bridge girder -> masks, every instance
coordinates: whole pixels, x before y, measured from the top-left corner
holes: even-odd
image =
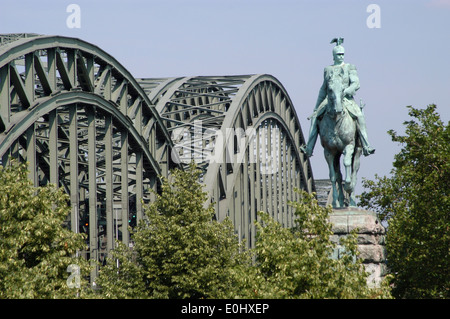
[[[168,132],[158,113],[146,94],[131,74],[111,56],[96,46],[78,39],[56,36],[29,36],[25,34],[7,38],[0,46],[0,158],[2,165],[8,165],[11,156],[29,163],[29,176],[35,186],[51,183],[64,188],[70,197],[72,212],[67,221],[70,228],[75,232],[85,232],[89,235],[87,257],[94,260],[102,260],[107,252],[114,248],[115,238],[129,243],[128,225],[142,218],[142,202],[152,201],[160,183],[158,176],[168,176],[169,169],[178,166],[170,158],[170,150],[173,145]],[[96,276],[96,268],[91,275]]]
[[[259,74],[236,76],[206,76],[160,79],[137,79],[155,105],[172,136],[174,144],[172,151],[185,166],[193,161],[203,170],[202,181],[210,197],[210,201],[215,207],[217,220],[222,220],[227,217],[231,219],[240,238],[245,239],[249,246],[253,246],[256,232],[254,224],[257,212],[261,210],[268,212],[285,226],[289,227],[293,225],[294,212],[288,201],[299,200],[294,188],[302,189],[308,192],[316,191],[309,161],[299,150],[299,146],[305,143],[304,138],[296,112],[286,91],[277,79],[270,75]]]
[[[128,243],[127,222],[131,215],[142,218],[142,205],[140,199],[151,202],[154,198],[150,190],[158,191],[158,176],[168,176],[170,168],[187,166],[193,159],[202,171],[201,180],[215,208],[217,220],[232,219],[240,239],[246,239],[248,246],[253,246],[256,232],[254,226],[257,211],[266,211],[288,228],[293,225],[293,209],[287,203],[298,199],[294,188],[316,191],[309,161],[298,149],[305,141],[295,109],[285,89],[277,79],[270,75],[202,76],[191,77],[136,79],[116,60],[97,46],[78,39],[58,36],[16,34],[0,38],[0,152],[1,165],[7,165],[10,155],[30,163],[30,179],[37,185],[52,183],[64,188],[71,198],[72,212],[68,222],[74,232],[86,231],[89,235],[89,258],[101,260],[101,253],[114,248],[113,240],[119,238]]]

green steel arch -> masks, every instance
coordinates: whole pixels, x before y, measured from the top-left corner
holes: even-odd
[[[137,79],[154,104],[172,136],[174,147],[171,152],[185,165],[194,160],[203,171],[201,180],[215,206],[217,219],[222,220],[227,217],[231,219],[240,238],[245,239],[249,246],[253,246],[256,232],[254,224],[258,210],[266,211],[288,228],[293,225],[294,212],[288,202],[298,200],[294,187],[311,192],[315,191],[313,176],[309,161],[298,149],[305,142],[297,115],[292,103],[285,89],[277,79],[269,75],[259,74],[238,76],[207,76],[160,79]]]
[[[89,233],[89,250],[85,252],[88,258],[101,261],[113,246],[114,238],[129,243],[128,225],[142,218],[142,198],[146,202],[151,201],[159,186],[158,176],[168,176],[170,168],[183,167],[194,160],[202,170],[201,180],[215,208],[217,220],[231,219],[240,238],[246,240],[248,246],[253,246],[255,239],[254,221],[259,210],[268,212],[286,227],[293,226],[293,209],[287,203],[298,199],[294,187],[314,193],[315,187],[310,162],[298,149],[305,142],[299,121],[291,100],[282,84],[272,76],[264,74],[227,76],[208,76],[136,79],[116,60],[97,46],[75,38],[29,34],[0,35],[0,162],[7,166],[11,156],[30,163],[30,179],[37,185],[52,183],[64,188],[71,198],[72,212],[67,221],[72,231]]]
[[[114,248],[115,238],[129,243],[128,225],[142,218],[142,199],[147,202],[152,200],[153,192],[158,190],[160,176],[167,176],[170,168],[178,166],[170,155],[172,144],[169,133],[151,101],[132,75],[111,56],[96,46],[78,39],[58,36],[18,35],[0,36],[0,130],[0,162],[7,166],[11,157],[29,162],[30,178],[36,186],[51,183],[64,188],[70,197],[72,212],[67,221],[69,227],[76,232],[86,232],[89,236],[87,258],[102,261],[108,251]],[[91,275],[96,276],[96,268]]]

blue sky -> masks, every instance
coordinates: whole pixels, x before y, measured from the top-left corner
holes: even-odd
[[[408,119],[406,105],[422,108],[431,103],[435,103],[444,121],[450,120],[450,0],[341,0],[304,0],[140,0],[119,1],[115,0],[23,1],[19,0],[11,1],[0,0],[0,33],[28,32],[76,37],[97,45],[112,55],[136,77],[158,77],[268,73],[278,78],[287,90],[294,104],[306,138],[309,131],[309,122],[306,118],[312,113],[322,81],[324,67],[332,62],[332,46],[329,41],[335,37],[345,37],[346,61],[357,66],[361,87],[354,98],[361,99],[367,104],[365,110],[369,139],[376,150],[375,154],[361,159],[361,166],[358,176],[373,179],[375,174],[388,175],[392,167],[393,156],[400,150],[399,145],[393,143],[387,133],[390,128],[403,133],[403,122]],[[311,161],[315,178],[328,178],[328,169],[323,156],[322,147],[318,141]],[[81,28],[71,28],[66,25],[67,6],[72,3],[79,5],[81,12]],[[375,3],[380,9],[380,28],[368,28],[366,21],[371,14],[366,8]],[[358,185],[357,193],[364,190]]]

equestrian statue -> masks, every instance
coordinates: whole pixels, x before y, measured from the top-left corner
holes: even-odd
[[[364,104],[357,105],[353,98],[360,85],[355,65],[344,63],[344,55],[343,38],[335,38],[329,43],[336,43],[333,52],[334,65],[325,67],[323,81],[313,113],[309,118],[311,122],[308,143],[299,147],[308,157],[312,156],[317,137],[319,135],[329,169],[329,175],[332,186],[332,208],[341,208],[347,206],[356,206],[355,195],[356,176],[359,169],[361,153],[367,156],[376,152],[369,144],[363,110]],[[340,166],[341,155],[343,155],[343,165],[345,169],[345,178],[343,182]],[[347,192],[348,196],[343,192]]]

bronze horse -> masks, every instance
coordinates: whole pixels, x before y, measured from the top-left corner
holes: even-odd
[[[339,208],[347,206],[356,206],[355,190],[356,178],[360,165],[360,157],[362,153],[362,148],[357,131],[356,122],[345,108],[344,87],[342,81],[339,77],[333,77],[329,83],[327,96],[328,100],[326,110],[319,120],[318,124],[321,143],[324,148],[324,153],[329,169],[329,174],[332,185],[332,207]],[[341,154],[343,157],[343,163],[345,170],[344,186],[343,184],[340,163]],[[349,195],[345,196],[344,190]]]

